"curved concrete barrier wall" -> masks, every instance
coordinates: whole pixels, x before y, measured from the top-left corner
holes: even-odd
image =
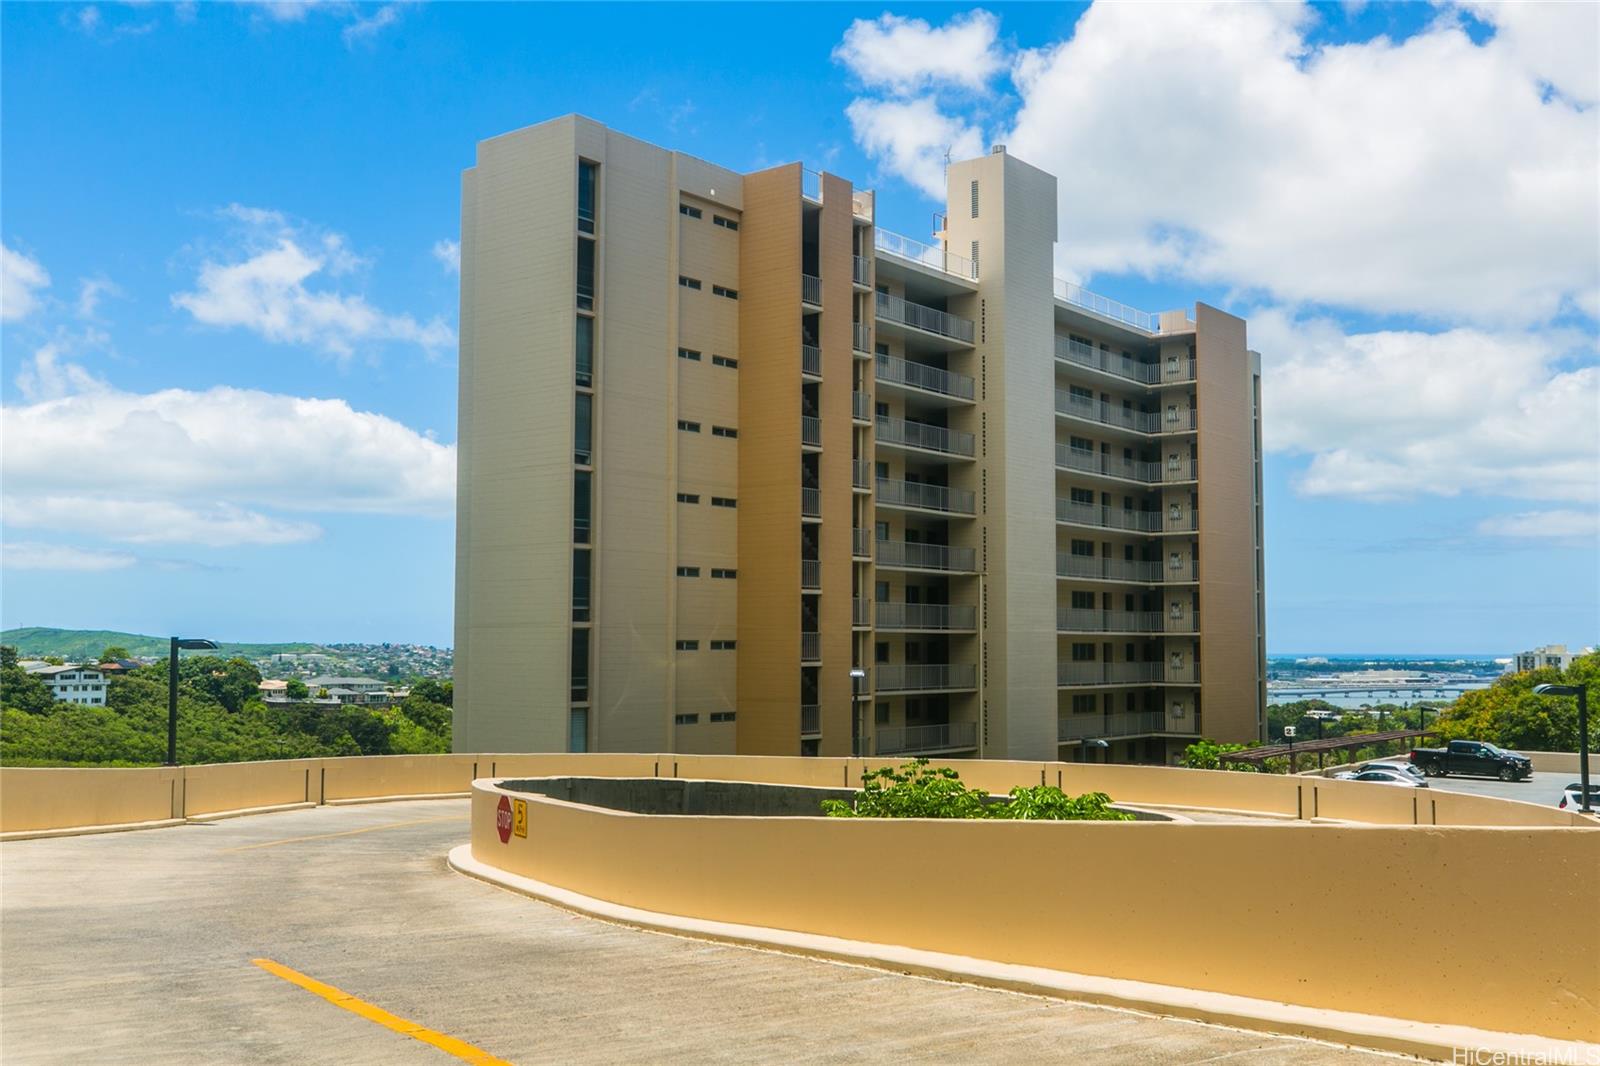
[[[658,913],[797,932],[1361,1013],[1577,1040],[1600,1040],[1593,990],[1600,984],[1600,927],[1576,917],[1592,912],[1592,875],[1600,859],[1600,834],[1545,828],[1433,828],[1296,824],[1065,823],[638,815],[501,790],[488,780],[474,783],[470,845],[474,860],[596,899]],[[495,818],[502,794],[528,803],[527,834],[501,842]],[[1508,939],[1488,955],[1437,909],[1442,900],[1460,921]],[[1433,932],[1427,951],[1394,953],[1395,938],[1420,928]],[[1250,943],[1251,951],[1219,950],[1221,940]],[[1515,916],[1509,929],[1489,916]]]
[[[668,777],[856,788],[866,770],[886,762],[879,760],[656,754],[483,754],[308,759],[163,768],[109,769],[0,768],[0,834],[114,826],[296,804],[368,800],[410,796],[465,795],[474,778],[563,776]],[[1072,794],[1099,790],[1128,805],[1228,809],[1297,819],[1339,819],[1394,825],[1592,826],[1580,815],[1532,804],[1432,790],[1424,799],[1402,790],[1317,778],[1138,766],[963,760],[956,762],[965,782],[998,794],[1018,785],[1058,784]]]

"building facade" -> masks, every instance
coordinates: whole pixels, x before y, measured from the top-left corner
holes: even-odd
[[[1156,315],[1130,309],[1054,277],[1056,180],[1003,151],[948,166],[949,212],[932,245],[877,228],[873,194],[794,164],[742,175],[569,116],[482,142],[463,182],[455,712],[457,750],[623,750],[845,755],[978,754],[1000,758],[1168,761],[1198,736],[1250,742],[1264,735],[1265,677],[1258,357],[1246,348],[1244,321],[1208,306]]]
[[[90,706],[106,706],[109,683],[104,672],[96,666],[87,664],[48,665],[28,666],[27,671],[40,679],[49,690],[54,701]]]
[[[1569,668],[1576,654],[1569,652],[1565,644],[1538,647],[1530,651],[1520,652],[1515,655],[1509,672],[1526,672],[1547,668],[1552,668],[1564,671]]]

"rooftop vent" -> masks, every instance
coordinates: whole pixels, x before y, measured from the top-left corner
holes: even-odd
[[[1006,146],[1003,144],[994,144],[991,149],[991,154],[1006,154]]]

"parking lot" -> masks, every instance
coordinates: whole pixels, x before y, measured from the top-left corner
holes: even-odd
[[[1559,802],[1564,786],[1579,779],[1576,774],[1535,773],[1526,780],[1519,782],[1504,782],[1494,778],[1456,776],[1428,778],[1431,788],[1499,798],[1519,800],[1544,806],[1553,807]]]

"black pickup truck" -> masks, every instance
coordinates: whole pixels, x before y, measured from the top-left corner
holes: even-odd
[[[1421,748],[1410,751],[1410,761],[1429,776],[1445,776],[1452,774],[1499,777],[1503,781],[1522,781],[1532,774],[1531,760],[1520,754],[1503,750],[1491,743],[1465,740],[1451,740],[1446,748]]]

